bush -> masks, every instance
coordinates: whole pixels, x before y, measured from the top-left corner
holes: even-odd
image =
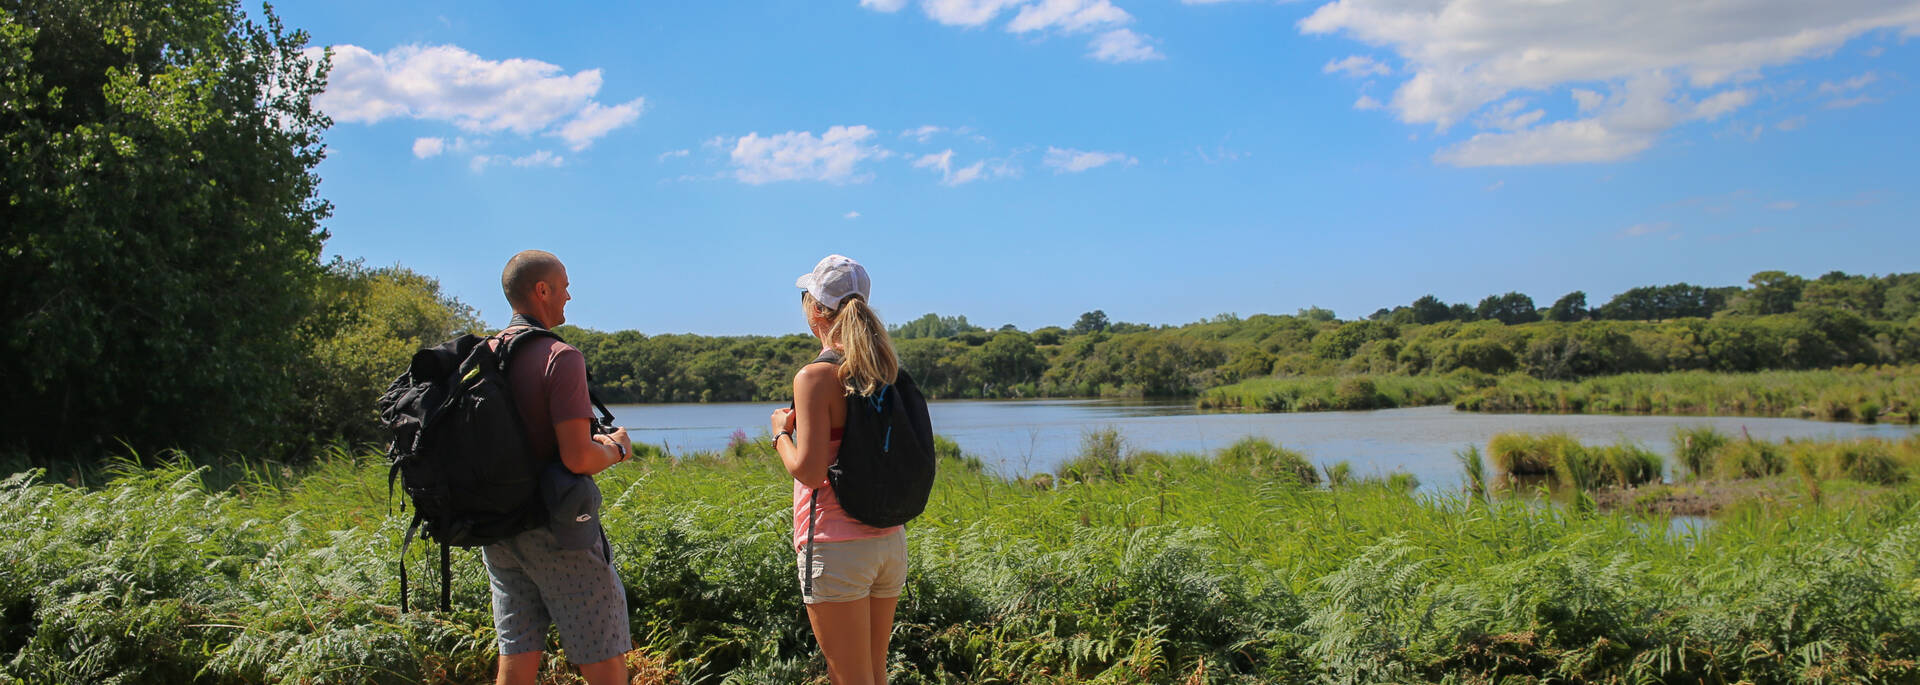
[[[1786,456],[1780,446],[1767,442],[1748,439],[1729,442],[1716,453],[1712,470],[1717,478],[1762,478],[1782,474],[1787,466]]]
[[[1280,447],[1265,439],[1255,436],[1248,436],[1234,443],[1220,452],[1218,459],[1222,465],[1237,471],[1244,471],[1260,478],[1271,479],[1285,478],[1304,485],[1318,485],[1319,477],[1316,468],[1300,453]]]
[[[1728,443],[1728,437],[1710,426],[1697,426],[1693,427],[1676,427],[1673,439],[1679,464],[1685,467],[1691,477],[1698,479],[1710,477],[1714,453]]]

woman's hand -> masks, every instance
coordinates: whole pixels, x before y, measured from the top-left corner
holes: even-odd
[[[793,409],[782,408],[774,411],[770,418],[770,432],[777,439],[779,433],[783,431],[794,431],[796,426],[796,420]]]

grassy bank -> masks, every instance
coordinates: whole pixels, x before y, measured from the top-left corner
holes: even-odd
[[[1620,374],[1575,381],[1544,381],[1520,373],[1497,377],[1463,371],[1443,376],[1366,375],[1262,378],[1206,390],[1196,401],[1199,408],[1274,412],[1358,410],[1451,404],[1462,410],[1486,412],[1760,416],[1842,421],[1920,423],[1920,366],[1888,366],[1811,371],[1781,371],[1750,373],[1685,372]]]
[[[1766,682],[1908,681],[1920,675],[1920,493],[1909,483],[1817,508],[1758,501],[1696,540],[1672,539],[1650,520],[1467,496],[1419,497],[1378,481],[1305,486],[1294,453],[1250,441],[1221,458],[1131,453],[1119,444],[1051,484],[1000,480],[950,457],[928,511],[909,531],[913,565],[895,633],[894,682],[1379,682],[1383,681]],[[255,683],[476,682],[488,678],[493,657],[484,573],[474,553],[456,552],[453,612],[398,614],[394,561],[404,518],[385,504],[385,468],[371,460],[336,458],[300,475],[267,468],[213,492],[190,467],[119,473],[109,485],[87,490],[16,474],[0,484],[0,675],[31,681]],[[797,682],[822,680],[796,593],[783,472],[756,442],[723,454],[623,465],[604,478],[609,534],[629,596],[641,682]],[[430,578],[434,559],[415,548],[414,578]]]
[[[1196,401],[1201,409],[1243,410],[1275,412],[1361,410],[1446,404],[1457,397],[1491,383],[1491,377],[1481,374],[1467,372],[1441,376],[1368,375],[1261,378],[1206,390]]]
[[[1883,367],[1816,371],[1781,371],[1733,374],[1694,371],[1656,374],[1626,374],[1575,381],[1544,381],[1521,375],[1504,376],[1497,384],[1461,396],[1454,402],[1458,408],[1471,411],[1553,413],[1607,413],[1789,417],[1839,421],[1915,423],[1920,420],[1920,366]]]

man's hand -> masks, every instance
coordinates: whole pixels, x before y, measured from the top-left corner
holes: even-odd
[[[617,445],[621,450],[622,457],[619,461],[624,461],[632,456],[633,450],[629,435],[624,427],[616,427],[612,433],[593,435],[593,439],[597,442],[608,445]]]

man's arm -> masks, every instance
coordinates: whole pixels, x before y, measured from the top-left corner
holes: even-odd
[[[596,436],[591,433],[591,420],[586,418],[576,418],[555,423],[555,435],[562,462],[571,472],[582,475],[594,475],[625,459],[624,455],[631,455],[631,443],[624,428],[618,428],[612,435]]]

